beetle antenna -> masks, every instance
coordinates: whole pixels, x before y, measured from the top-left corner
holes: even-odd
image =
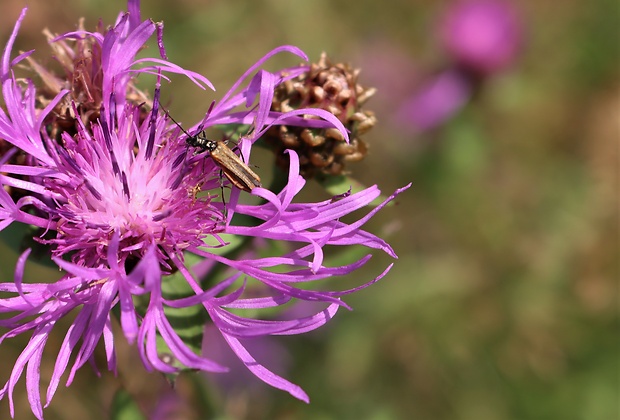
[[[193,136],[192,136],[179,124],[161,104],[160,102],[160,107],[171,120],[181,129],[183,133],[184,133],[189,137],[195,137]]]

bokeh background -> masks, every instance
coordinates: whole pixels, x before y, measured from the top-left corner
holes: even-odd
[[[605,420],[619,418],[618,257],[618,152],[620,104],[619,5],[615,0],[538,0],[479,2],[475,13],[454,1],[408,0],[287,0],[245,1],[143,0],[142,15],[165,23],[164,39],[170,60],[208,76],[222,92],[250,65],[271,48],[285,43],[300,46],[315,61],[323,50],[335,61],[344,61],[361,68],[360,83],[380,89],[367,104],[377,115],[380,124],[363,138],[371,145],[366,161],[351,166],[352,175],[365,184],[378,184],[386,194],[412,181],[414,186],[372,220],[367,229],[388,239],[400,257],[385,280],[345,300],[356,310],[340,314],[325,328],[313,334],[260,343],[263,355],[310,394],[310,406],[241,374],[227,383],[184,374],[173,393],[161,375],[145,373],[132,349],[120,340],[118,376],[104,371],[99,379],[88,367],[81,370],[71,388],[61,389],[45,413],[47,419],[109,418],[111,401],[120,388],[137,401],[146,419],[448,419],[475,420],[516,419],[570,419]],[[63,1],[28,1],[30,9],[16,44],[22,50],[37,48],[37,59],[48,56],[41,30],[46,26],[55,33],[71,30],[83,15],[87,29],[94,27],[100,17],[109,24],[126,5],[121,1]],[[185,80],[176,79],[163,90],[176,119],[195,122],[218,95],[198,90]],[[24,0],[7,0],[0,7],[0,39],[4,45]],[[0,345],[2,384],[25,340],[11,340]],[[361,284],[393,261],[379,253],[353,280]],[[16,390],[16,418],[31,419],[23,379]],[[15,254],[2,244],[1,281],[12,278]],[[43,375],[50,374],[61,336],[51,338]],[[31,264],[27,273],[35,279],[59,277],[59,273]],[[298,63],[293,56],[281,56],[272,61],[273,69]],[[323,200],[327,194],[314,184],[308,195]],[[270,156],[257,156],[260,169],[271,166]],[[8,418],[7,400],[0,401],[0,418]]]

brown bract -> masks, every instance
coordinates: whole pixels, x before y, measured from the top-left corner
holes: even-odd
[[[367,152],[367,144],[359,137],[375,126],[376,118],[372,111],[363,110],[362,106],[375,92],[375,88],[365,88],[357,83],[360,69],[354,69],[347,64],[332,64],[324,52],[317,64],[313,62],[308,72],[297,78],[287,81],[276,88],[271,110],[279,112],[285,112],[306,107],[320,108],[329,112],[336,116],[350,132],[350,143],[346,142],[342,134],[336,128],[316,129],[299,127],[279,126],[273,128],[266,134],[266,140],[275,150],[277,164],[284,169],[288,169],[288,156],[283,152],[287,149],[295,150],[300,157],[301,175],[308,179],[320,174],[331,175],[339,175],[343,173],[348,162],[362,161]]]
[[[102,90],[103,80],[102,76],[101,47],[92,37],[85,37],[81,39],[63,39],[50,42],[58,36],[46,29],[42,32],[46,37],[52,50],[52,61],[46,65],[39,63],[29,56],[27,60],[31,70],[37,75],[40,82],[36,84],[37,92],[37,105],[43,108],[65,88],[70,91],[58,104],[45,122],[50,137],[59,141],[63,132],[67,132],[71,135],[77,133],[76,124],[78,116],[87,129],[99,118],[102,99]],[[147,94],[139,90],[130,82],[128,86],[128,98],[136,104],[145,104],[150,108],[153,102],[148,99]],[[78,31],[84,31],[83,20],[79,20]],[[103,28],[98,28],[99,32],[104,32]],[[146,117],[146,109],[142,114]]]

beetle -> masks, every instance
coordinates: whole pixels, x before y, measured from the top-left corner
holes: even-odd
[[[219,167],[226,178],[235,186],[243,191],[250,192],[256,187],[262,187],[260,177],[253,171],[221,140],[213,140],[209,139],[203,134],[192,136],[188,135],[186,142],[188,145],[204,151],[208,151],[215,164]]]
[[[208,151],[215,164],[219,167],[224,175],[233,185],[242,190],[247,192],[251,192],[253,188],[262,187],[260,177],[253,171],[228,147],[224,141],[208,139],[203,131],[196,135],[192,136],[164,109],[169,118],[187,135],[186,141],[187,145],[199,149],[201,152]]]

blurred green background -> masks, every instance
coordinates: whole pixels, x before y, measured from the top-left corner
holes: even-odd
[[[209,418],[234,419],[567,419],[602,420],[619,418],[618,259],[618,151],[620,107],[619,36],[619,6],[615,0],[567,1],[524,0],[515,3],[522,20],[524,41],[520,54],[508,69],[484,79],[473,98],[449,120],[430,131],[414,132],[394,122],[396,100],[451,63],[436,34],[437,21],[452,1],[395,0],[387,2],[365,0],[143,1],[142,15],[165,23],[164,41],[171,61],[204,74],[219,88],[218,95],[263,54],[282,43],[300,46],[315,61],[323,50],[335,61],[345,61],[362,68],[360,83],[381,88],[367,106],[376,112],[380,124],[364,138],[371,144],[366,161],[351,166],[352,175],[367,185],[377,183],[386,194],[412,181],[414,186],[398,198],[398,205],[383,210],[366,228],[388,239],[400,257],[389,275],[378,284],[345,299],[355,310],[341,312],[329,326],[310,335],[275,339],[287,352],[289,370],[282,374],[307,390],[312,402],[308,405],[250,379],[246,391],[219,392],[212,382],[202,385],[214,398],[206,402],[194,378],[184,376],[177,384],[179,399],[170,396],[162,376],[145,373],[134,351],[119,339],[119,376],[103,371],[101,379],[85,367],[69,389],[61,388],[45,414],[47,419],[107,418],[113,394],[121,387],[136,398],[146,414],[167,397],[173,409],[167,419],[202,419],[207,406]],[[60,33],[72,29],[83,15],[87,29],[93,28],[100,16],[108,25],[126,5],[120,1],[67,1],[32,1],[16,46],[21,50],[37,48],[37,58],[48,57],[41,28]],[[177,120],[197,121],[217,94],[201,91],[177,77],[163,91]],[[0,382],[4,383],[25,340],[12,340],[1,344]],[[24,1],[3,1],[1,38],[4,45]],[[392,260],[378,253],[364,271],[356,274],[358,284],[376,275]],[[23,379],[16,388],[17,419],[31,419]],[[2,245],[3,262],[0,273],[4,282],[12,277],[15,256]],[[44,378],[52,372],[54,353],[65,332],[50,340],[49,363],[43,367]],[[273,60],[270,69],[297,64],[295,57],[283,55]],[[32,264],[29,268],[32,278],[60,276]],[[0,402],[0,418],[8,417],[7,399]],[[271,164],[268,156],[259,156],[258,167],[266,168]],[[326,194],[314,186],[312,199],[325,199]]]

